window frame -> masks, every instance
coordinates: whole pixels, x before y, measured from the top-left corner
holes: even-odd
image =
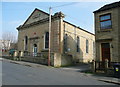
[[[47,50],[49,49],[49,39],[48,42],[48,48],[46,48],[46,33],[48,33],[48,40],[49,38],[49,32],[45,32],[44,37],[44,49]]]
[[[112,13],[106,13],[108,14],[100,15],[99,18],[100,30],[107,30],[112,29],[112,21],[111,14]],[[101,25],[102,22],[106,22],[109,21],[111,22],[111,26],[110,24],[111,27],[109,28],[102,28]],[[101,20],[101,17],[106,16],[109,15],[111,17],[108,19]]]
[[[89,41],[90,40],[86,39],[86,53],[89,53]]]
[[[27,51],[28,49],[28,36],[25,36],[24,39],[24,51]]]
[[[68,52],[68,45],[67,47],[68,43],[68,34],[65,34],[64,39],[64,52]]]
[[[77,37],[76,48],[76,52],[80,52],[80,39],[78,35]]]

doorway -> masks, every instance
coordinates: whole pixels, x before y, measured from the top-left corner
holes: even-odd
[[[102,55],[102,60],[104,63],[107,58],[109,63],[110,63],[110,43],[101,43],[101,49],[102,53],[101,51]]]
[[[34,44],[33,47],[33,56],[37,56],[37,44]]]

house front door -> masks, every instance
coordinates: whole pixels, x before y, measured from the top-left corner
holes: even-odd
[[[101,51],[102,55],[102,59],[103,63],[107,58],[110,63],[110,43],[101,43],[101,49],[102,53]]]

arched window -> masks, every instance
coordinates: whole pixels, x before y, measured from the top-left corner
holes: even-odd
[[[64,51],[67,52],[68,50],[68,45],[67,47],[68,43],[67,45],[68,41],[68,36],[69,35],[65,34],[64,39]]]
[[[89,51],[89,42],[90,41],[86,40],[86,53],[90,52]]]
[[[45,49],[49,48],[49,32],[46,32],[45,35]]]
[[[77,37],[77,52],[80,52],[80,40],[78,36]]]
[[[24,41],[24,50],[27,51],[28,47],[27,49],[28,42],[28,38],[29,37],[25,36]]]

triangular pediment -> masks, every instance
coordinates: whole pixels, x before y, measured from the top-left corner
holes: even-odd
[[[32,23],[43,19],[48,18],[49,14],[42,11],[38,9],[35,9],[28,18],[23,25],[31,24]]]

